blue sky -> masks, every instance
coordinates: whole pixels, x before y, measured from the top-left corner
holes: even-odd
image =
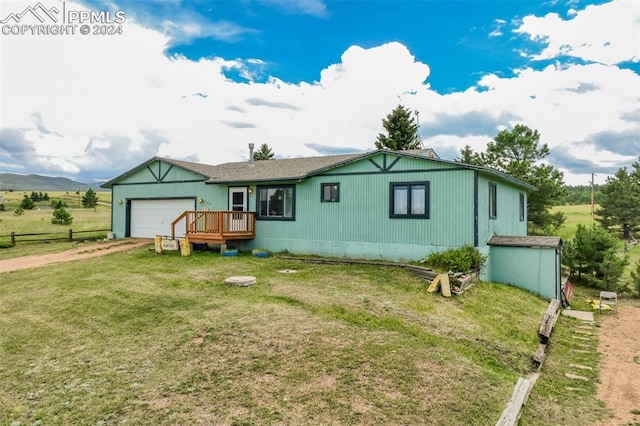
[[[16,34],[18,25],[28,24],[29,15],[0,34],[0,171],[60,175],[81,179],[109,179],[156,155],[214,164],[247,159],[247,143],[268,143],[280,158],[372,150],[377,134],[382,131],[381,119],[399,103],[420,112],[421,138],[443,158],[453,159],[466,144],[480,152],[500,130],[522,123],[540,131],[552,154],[547,160],[564,172],[567,184],[586,184],[592,172],[600,182],[621,167],[630,166],[640,155],[640,3],[632,0],[596,1],[324,1],[320,0],[164,1],[91,1],[78,2],[41,1],[46,9],[122,12],[126,18],[118,35],[50,35]],[[0,20],[39,2],[0,2]]]

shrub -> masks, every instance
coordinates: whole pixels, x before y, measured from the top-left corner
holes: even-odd
[[[616,238],[599,225],[594,224],[590,227],[578,224],[575,237],[566,243],[563,258],[563,264],[569,268],[577,281],[593,287],[608,290],[616,289],[628,262],[628,257],[620,258],[617,254],[617,249],[620,244]]]
[[[430,254],[426,260],[426,264],[436,269],[457,272],[467,272],[481,270],[484,266],[486,262],[486,256],[484,256],[475,248],[469,245],[465,245],[457,249],[451,249],[441,252]]]
[[[6,207],[4,203],[0,203],[0,211],[4,212],[5,210],[6,212]]]
[[[635,266],[635,270],[631,270],[631,277],[632,283],[637,293],[637,296],[640,297],[640,260],[638,260]]]
[[[58,199],[59,200],[53,200],[51,201],[51,205],[52,209],[67,208],[68,206],[66,202],[62,200]]]
[[[56,208],[52,213],[53,218],[51,219],[51,223],[53,224],[57,224],[66,225],[72,223],[73,219],[71,215],[66,209],[62,208]]]
[[[16,216],[20,216],[24,214],[24,209],[20,206],[14,210],[14,215]]]
[[[36,205],[33,200],[26,195],[25,194],[21,202],[20,207],[24,210],[32,210],[36,208]]]

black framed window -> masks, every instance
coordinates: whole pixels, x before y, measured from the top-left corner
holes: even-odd
[[[339,202],[340,188],[339,183],[321,183],[321,202]]]
[[[496,184],[490,182],[489,187],[489,219],[493,219],[497,218],[497,188]]]
[[[289,220],[295,220],[295,185],[280,185],[276,186],[257,186],[257,206],[256,219]]]
[[[429,182],[399,182],[390,184],[390,211],[389,213],[391,218],[429,218]]]
[[[524,222],[525,218],[525,207],[526,209],[525,200],[525,195],[521,192],[519,195],[519,220]]]

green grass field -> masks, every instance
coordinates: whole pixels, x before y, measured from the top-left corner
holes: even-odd
[[[598,223],[593,219],[591,217],[591,205],[570,205],[568,206],[557,206],[552,208],[552,213],[560,211],[564,213],[566,218],[565,223],[558,232],[558,235],[565,240],[572,238],[575,234],[578,224],[590,226],[593,223]],[[595,206],[596,210],[599,206]]]
[[[17,234],[32,233],[55,233],[62,237],[71,229],[76,232],[81,231],[110,229],[111,221],[111,192],[98,192],[99,205],[94,209],[82,208],[81,199],[78,195],[64,192],[49,192],[50,201],[36,202],[38,209],[34,210],[25,210],[23,214],[18,216],[14,215],[15,209],[19,205],[24,195],[28,195],[31,193],[15,192],[6,192],[2,194],[5,199],[4,205],[7,210],[0,212],[0,244],[9,242],[10,238],[6,236],[12,232]],[[73,218],[73,222],[69,225],[55,225],[51,223],[52,214],[51,201],[60,199],[67,203],[68,209]],[[8,254],[0,250],[0,258]],[[20,237],[18,237],[18,245],[20,245]],[[30,238],[41,238],[38,236]]]
[[[436,424],[440,425],[495,424],[519,377],[532,370],[530,359],[537,346],[537,328],[547,302],[520,289],[482,282],[453,300],[426,292],[426,282],[404,271],[387,267],[315,265],[275,258],[259,259],[244,255],[230,259],[211,252],[197,252],[187,259],[175,253],[158,255],[144,248],[84,261],[3,274],[0,297],[0,424]],[[578,396],[568,394],[554,381],[540,398],[544,413],[529,413],[523,421],[529,424],[590,424],[605,412],[593,398],[593,383]],[[228,287],[222,280],[231,275],[255,275],[259,285],[247,288]],[[283,269],[296,269],[298,273],[279,273]]]
[[[554,207],[553,211],[561,211],[565,213],[566,219],[565,223],[557,233],[566,241],[574,237],[578,224],[588,226],[597,222],[591,218],[591,205],[576,205],[574,206],[566,206]],[[634,267],[640,260],[640,244],[635,246],[625,245],[625,241],[621,240],[620,247],[619,256],[628,256],[629,262],[622,279],[622,283],[629,283],[631,278],[630,274]],[[629,292],[633,291],[629,284]],[[599,207],[595,206],[596,210]]]
[[[211,252],[196,252],[186,259],[173,252],[158,256],[147,247],[94,259],[4,274],[0,291],[0,424],[196,424],[495,424],[519,377],[532,371],[531,357],[537,346],[537,329],[547,302],[516,288],[481,282],[461,296],[449,300],[425,292],[426,282],[404,271],[386,267],[311,265],[277,258],[259,259],[244,255],[230,259]],[[558,320],[543,369],[523,414],[521,424],[594,425],[608,413],[596,396],[599,355],[594,345],[590,353],[575,355],[576,340],[571,338],[575,320],[563,317]],[[560,234],[566,241],[578,225],[590,221],[589,206],[563,207],[568,219]],[[590,382],[576,383],[564,377],[567,365],[574,362],[592,367]],[[255,275],[260,283],[250,288],[230,288],[222,282],[230,275]],[[109,221],[108,209],[71,209],[89,223],[101,214]],[[584,300],[596,294],[591,289],[577,288],[574,308],[587,309]],[[34,244],[30,252],[58,251],[72,243]],[[0,257],[12,257],[27,244],[0,251]],[[34,213],[26,217],[34,224],[46,221]],[[628,252],[635,259],[640,258],[640,246]],[[296,268],[296,274],[282,274],[278,270]],[[11,213],[0,213],[1,226]]]

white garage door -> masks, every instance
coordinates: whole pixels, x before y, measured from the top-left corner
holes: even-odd
[[[193,210],[195,204],[194,199],[155,199],[151,200],[131,200],[130,223],[130,236],[138,238],[152,238],[157,235],[167,236],[171,235],[171,223],[186,210]],[[185,233],[185,220],[176,225],[175,234],[176,237],[182,237]]]

